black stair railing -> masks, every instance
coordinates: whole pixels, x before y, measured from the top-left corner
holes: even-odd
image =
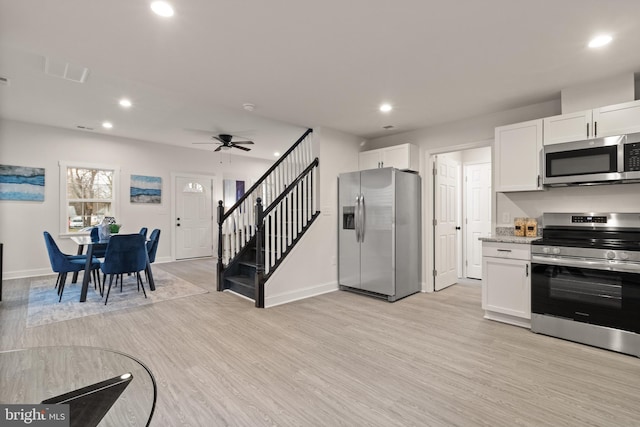
[[[260,198],[256,202],[256,249],[255,303],[257,307],[264,307],[264,284],[269,277],[295,245],[318,215],[317,202],[317,197],[315,193],[315,185],[319,161],[316,157],[313,162],[265,209]]]
[[[232,207],[225,211],[222,201],[219,201],[217,212],[218,232],[218,262],[217,266],[218,280],[218,291],[224,290],[224,283],[223,272],[247,247],[250,242],[253,244],[256,232],[256,216],[255,205],[259,197],[265,206],[270,206],[307,168],[313,162],[312,129],[308,129],[248,191]]]

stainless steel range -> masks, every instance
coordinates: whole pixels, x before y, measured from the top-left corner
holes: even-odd
[[[640,357],[640,213],[545,213],[543,217],[543,238],[532,243],[532,270],[531,327],[532,331],[633,355]]]

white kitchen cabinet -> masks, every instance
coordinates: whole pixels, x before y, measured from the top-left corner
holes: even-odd
[[[592,110],[578,112],[548,117],[543,119],[543,130],[544,128],[543,144],[548,145],[573,141],[577,141],[590,138],[593,133],[592,114]]]
[[[601,137],[631,133],[640,132],[640,100],[598,108],[593,110],[593,118],[594,124],[597,124],[597,137]]]
[[[403,170],[419,171],[419,151],[418,147],[412,144],[401,144],[401,145],[366,151],[359,153],[359,169],[363,170],[387,167],[392,167]]]
[[[495,187],[497,192],[531,191],[542,190],[540,170],[542,145],[543,119],[529,121],[495,128],[495,135],[494,149]]]
[[[592,138],[611,136],[629,133],[640,132],[640,100],[625,103],[612,105],[595,109],[549,117],[544,119],[544,137],[543,141],[545,145],[582,140]]]
[[[530,245],[526,244],[490,242],[483,242],[482,296],[482,307],[485,311],[485,318],[524,327],[530,327],[531,310],[530,306],[531,292],[531,276]]]

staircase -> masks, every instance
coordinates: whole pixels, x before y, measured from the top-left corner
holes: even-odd
[[[255,301],[255,306],[263,309],[265,283],[319,215],[317,208],[317,175],[319,160],[312,157],[312,129],[308,129],[292,146],[245,194],[242,198],[226,211],[221,200],[218,205],[218,292],[228,289]]]

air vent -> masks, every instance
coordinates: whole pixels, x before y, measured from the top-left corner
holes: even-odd
[[[89,130],[91,131],[95,129],[93,128],[80,125],[75,126],[79,129],[85,130]]]
[[[10,80],[6,77],[0,76],[0,85],[2,85],[9,86],[10,82]]]
[[[45,73],[49,75],[78,83],[84,83],[88,75],[89,69],[87,68],[72,64],[62,60],[46,57],[45,60]]]
[[[390,130],[394,128],[394,126],[392,125],[387,125],[382,127],[384,128],[382,129],[389,130]]]

